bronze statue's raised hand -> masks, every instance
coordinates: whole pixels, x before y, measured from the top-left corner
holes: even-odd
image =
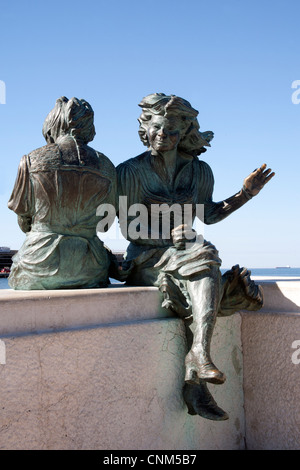
[[[257,195],[264,186],[275,174],[270,168],[266,169],[267,165],[263,164],[261,167],[253,171],[249,176],[244,179],[243,185],[243,189],[246,194],[250,197]]]

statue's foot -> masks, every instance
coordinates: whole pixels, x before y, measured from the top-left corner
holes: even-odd
[[[189,361],[187,358],[186,363],[186,367],[185,382],[191,384],[199,384],[201,379],[209,383],[218,384],[222,384],[225,382],[226,378],[225,374],[220,371],[212,362],[208,362],[201,364],[196,364],[194,360]]]
[[[187,384],[185,386],[183,392],[184,399],[188,408],[188,414],[193,415],[198,415],[202,417],[207,419],[219,421],[226,420],[229,418],[227,413],[219,407],[215,401],[207,388],[206,384],[202,382],[198,386]]]

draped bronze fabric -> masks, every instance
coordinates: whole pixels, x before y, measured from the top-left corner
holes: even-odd
[[[114,167],[107,157],[85,145],[78,147],[72,137],[67,137],[58,144],[50,144],[32,152],[21,159],[15,184],[8,206],[17,214],[20,226],[26,233],[26,238],[21,248],[14,257],[9,282],[10,286],[16,289],[49,289],[87,287],[95,287],[107,284],[109,260],[106,248],[97,236],[96,227],[99,219],[96,215],[96,208],[103,202],[115,204],[116,192],[116,173]]]
[[[191,318],[192,310],[186,283],[208,272],[211,266],[220,267],[222,262],[216,249],[210,242],[203,240],[193,244],[185,250],[177,250],[173,245],[172,238],[149,238],[131,240],[126,252],[123,267],[123,275],[129,285],[155,285],[159,287],[165,298],[163,306],[171,309],[184,318]],[[204,222],[213,223],[216,209],[224,207],[223,203],[217,203],[212,200],[214,181],[213,175],[209,165],[196,157],[192,157],[186,154],[181,154],[181,164],[172,185],[166,180],[163,163],[159,156],[155,156],[148,151],[117,166],[119,196],[127,196],[128,207],[133,204],[140,203],[146,205],[150,214],[150,204],[166,204],[171,205],[175,203],[197,205],[204,204]],[[262,289],[251,280],[249,271],[236,265],[222,276],[220,272],[221,299],[219,309],[219,315],[230,315],[242,309],[257,310],[261,308],[263,301]],[[134,217],[128,218],[128,226]]]

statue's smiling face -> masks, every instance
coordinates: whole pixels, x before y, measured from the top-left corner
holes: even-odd
[[[166,118],[162,116],[154,116],[151,120],[148,130],[147,134],[150,147],[155,150],[159,152],[164,152],[176,149],[180,140],[181,136],[181,128],[179,120],[175,117],[170,117]]]

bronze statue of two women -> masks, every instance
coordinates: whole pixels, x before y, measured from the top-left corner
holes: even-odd
[[[95,287],[107,285],[110,273],[115,271],[115,277],[130,285],[157,286],[161,293],[163,307],[171,310],[185,322],[188,347],[185,363],[184,397],[190,414],[197,414],[208,419],[223,420],[228,418],[226,412],[219,408],[208,389],[207,383],[222,384],[226,377],[213,362],[210,352],[210,344],[217,316],[232,314],[242,309],[259,310],[263,301],[262,289],[253,282],[247,269],[236,266],[222,275],[220,270],[221,260],[215,246],[194,231],[192,226],[199,207],[203,207],[203,223],[208,224],[218,223],[254,197],[274,175],[264,164],[245,179],[239,192],[221,202],[213,202],[214,177],[208,163],[199,159],[199,155],[205,152],[213,137],[213,132],[201,132],[197,118],[198,112],[185,100],[176,96],[155,93],[146,97],[140,102],[139,137],[148,150],[116,167],[103,155],[87,146],[94,136],[93,115],[90,105],[83,100],[61,98],[44,123],[44,135],[48,145],[23,157],[9,207],[18,214],[20,226],[26,233],[26,240],[14,260],[10,281],[11,287],[18,289],[45,289]],[[113,270],[114,259],[96,235],[96,208],[103,203],[114,204],[119,218],[121,209],[117,202],[126,196],[128,206],[141,205],[145,208],[147,231],[140,229],[140,236],[132,236],[129,229],[134,215],[127,217],[121,228],[129,243],[121,271]],[[174,207],[182,209],[175,216],[168,213],[170,223],[167,231],[163,228],[164,210],[156,211],[157,221],[155,234],[151,233],[153,208]],[[186,224],[185,209],[191,209],[191,217]]]

